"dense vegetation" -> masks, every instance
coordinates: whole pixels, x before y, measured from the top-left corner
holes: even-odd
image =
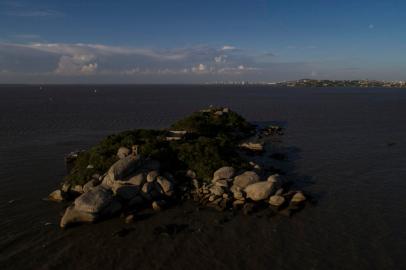
[[[170,130],[184,130],[189,132],[182,140],[170,141],[165,140],[169,130],[146,130],[142,129],[127,131],[109,136],[87,151],[80,154],[69,174],[65,177],[65,181],[71,184],[83,184],[90,180],[93,174],[97,173],[102,174],[117,160],[116,154],[119,147],[123,146],[130,148],[135,144],[140,145],[140,154],[145,158],[150,158],[160,161],[164,170],[174,173],[179,170],[193,169],[201,179],[209,179],[214,171],[220,167],[230,165],[237,167],[244,166],[244,162],[236,152],[238,141],[249,135],[253,128],[246,120],[235,112],[229,111],[222,113],[222,109],[211,109],[205,111],[197,112],[173,124]]]

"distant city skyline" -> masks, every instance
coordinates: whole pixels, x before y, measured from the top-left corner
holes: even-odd
[[[274,1],[256,0],[208,1],[187,0],[171,1],[154,0],[144,1],[53,1],[49,0],[27,1],[0,0],[0,83],[207,83],[223,81],[273,82],[305,78],[318,79],[358,80],[362,79],[395,81],[406,80],[406,20],[404,16],[406,1],[349,0],[335,1],[309,0]]]

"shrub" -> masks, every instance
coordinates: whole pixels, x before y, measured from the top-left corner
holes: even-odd
[[[193,113],[189,116],[185,118],[178,121],[171,126],[171,129],[180,130],[184,130],[195,133],[199,134],[201,136],[213,137],[217,136],[222,133],[229,135],[237,135],[237,133],[245,133],[249,132],[253,130],[253,126],[244,119],[243,117],[232,111],[219,115],[215,114],[216,111],[222,109],[212,109],[208,111],[202,111]]]
[[[142,129],[127,131],[109,136],[86,152],[80,154],[69,174],[65,177],[65,181],[74,185],[78,184],[82,185],[89,181],[94,173],[104,174],[117,159],[116,155],[118,148],[122,146],[130,148],[135,144],[140,145],[140,154],[145,158],[150,158],[160,161],[162,169],[174,173],[178,170],[191,169],[195,171],[199,178],[210,179],[214,171],[223,166],[233,166],[237,168],[244,165],[243,161],[236,150],[239,139],[249,135],[254,127],[242,117],[233,111],[219,115],[214,113],[220,109],[213,109],[203,112],[196,112],[172,125],[170,129],[184,130],[192,132],[182,140],[167,142],[164,138],[168,132],[164,130],[150,130]],[[89,169],[88,164],[94,167]]]

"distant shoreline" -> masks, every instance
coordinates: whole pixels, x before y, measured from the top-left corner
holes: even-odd
[[[115,85],[124,86],[264,86],[271,87],[294,88],[406,88],[406,81],[388,81],[366,80],[326,80],[304,79],[299,80],[276,82],[260,82],[238,81],[217,82],[195,83],[41,83],[8,83],[0,84],[0,87],[16,87],[27,86],[31,87],[36,86],[40,87],[45,86],[117,86]]]

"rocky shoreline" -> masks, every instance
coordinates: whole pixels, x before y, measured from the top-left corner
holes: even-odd
[[[98,166],[86,160],[89,164],[79,167],[80,159],[88,153],[84,151],[73,152],[65,159],[69,173],[60,188],[49,194],[48,199],[55,202],[66,201],[70,203],[60,220],[60,227],[65,228],[75,224],[95,222],[120,215],[124,217],[126,223],[134,222],[137,213],[147,209],[158,211],[171,207],[185,200],[193,200],[203,207],[210,207],[220,211],[241,210],[246,215],[262,207],[270,207],[276,211],[300,210],[306,202],[306,195],[301,191],[288,190],[289,184],[283,175],[278,174],[270,164],[260,165],[253,160],[269,155],[266,146],[272,138],[283,135],[283,129],[278,126],[256,127],[248,123],[238,115],[227,108],[210,108],[198,112],[174,124],[177,130],[168,130],[153,137],[153,144],[149,138],[138,144],[138,138],[128,142],[127,137],[110,148],[116,151],[113,157],[109,154],[103,155],[102,165],[111,163],[106,171],[95,170]],[[205,160],[200,160],[184,165],[190,160],[196,160],[196,149],[201,152],[209,152]],[[200,145],[202,140],[215,140],[213,144]],[[111,146],[102,143],[101,151]],[[77,174],[91,179],[78,179]],[[171,157],[166,154],[171,151],[175,154]],[[188,152],[187,157],[184,150],[187,145]],[[234,161],[236,155],[240,163]],[[217,164],[226,165],[215,168]],[[204,174],[210,171],[210,177]],[[94,173],[87,177],[89,171]],[[224,144],[224,148],[216,147]],[[193,149],[192,155],[188,149]],[[211,155],[216,163],[210,159]]]

